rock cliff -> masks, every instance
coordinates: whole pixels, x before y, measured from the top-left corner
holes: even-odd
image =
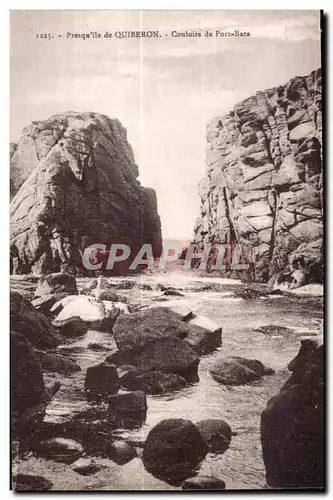
[[[11,189],[14,196],[11,203],[11,271],[15,273],[47,273],[61,270],[66,265],[82,269],[82,250],[92,243],[102,243],[108,246],[112,243],[125,243],[136,249],[144,243],[150,243],[158,253],[161,245],[161,228],[157,208],[156,193],[151,189],[142,187],[137,178],[139,173],[131,147],[127,141],[126,131],[119,121],[97,113],[70,113],[55,115],[44,121],[33,122],[23,130],[23,134],[18,144],[11,147]]]
[[[307,76],[294,78],[285,85],[260,92],[238,104],[228,114],[211,120],[207,127],[206,174],[199,186],[201,201],[201,215],[196,224],[194,242],[199,246],[206,243],[239,243],[251,248],[253,267],[251,279],[265,281],[296,259],[303,264],[314,281],[320,279],[322,262],[323,209],[322,150],[321,69],[317,69]]]

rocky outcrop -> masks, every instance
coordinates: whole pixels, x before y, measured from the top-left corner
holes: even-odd
[[[261,416],[261,438],[267,485],[272,488],[324,488],[324,373],[323,360],[324,355],[322,341],[319,337],[302,339],[299,353],[290,363],[288,367],[292,374],[278,395],[269,400],[267,407]]]
[[[161,244],[161,232],[155,192],[151,189],[142,187],[137,178],[139,173],[131,147],[127,141],[126,131],[118,120],[96,113],[70,113],[55,115],[46,120],[32,123],[23,130],[23,134],[16,148],[11,148],[11,186],[13,197],[11,205],[11,270],[14,274],[55,272],[73,267],[85,272],[82,263],[82,251],[92,243],[102,243],[109,247],[111,243],[126,243],[135,251],[144,243],[152,244],[158,254]]]
[[[11,329],[26,338],[32,345],[34,347],[43,349],[54,348],[60,343],[61,338],[56,329],[52,324],[49,318],[35,309],[29,301],[16,292],[11,292],[10,297],[10,321]]]
[[[323,222],[322,217],[323,206],[322,153],[321,70],[317,69],[307,76],[294,78],[285,85],[260,92],[238,104],[226,115],[214,119],[207,125],[207,172],[199,187],[201,202],[201,215],[196,224],[194,241],[199,247],[208,243],[238,243],[248,248],[250,265],[249,274],[251,279],[265,281],[292,262],[301,263],[305,281],[321,279]]]

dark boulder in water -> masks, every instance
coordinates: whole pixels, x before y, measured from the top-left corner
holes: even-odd
[[[153,307],[128,315],[123,315],[119,317],[114,327],[114,337],[119,351],[123,353],[134,350],[137,351],[143,349],[149,342],[169,337],[174,337],[184,340],[200,354],[204,354],[212,351],[221,345],[222,328],[204,316],[195,315],[192,311],[187,309],[184,313],[184,308],[170,307]]]
[[[211,453],[216,453],[221,454],[225,452],[228,448],[230,444],[232,435],[232,431],[229,425],[225,421],[218,419],[207,419],[194,423],[200,433],[202,437],[206,443]]]
[[[76,316],[63,320],[58,320],[53,322],[53,324],[59,331],[60,335],[67,338],[75,337],[79,337],[83,335],[88,331],[88,327],[87,323],[83,321],[80,317]]]
[[[88,458],[82,458],[84,457],[80,458],[75,462],[71,466],[74,471],[81,475],[86,476],[92,475],[97,473],[102,467],[94,462],[92,459]]]
[[[87,369],[84,386],[87,394],[89,398],[96,398],[98,399],[112,395],[117,393],[120,387],[120,383],[116,367],[113,365],[104,362],[98,365],[92,366]]]
[[[143,391],[149,394],[160,394],[173,391],[178,390],[186,386],[187,382],[184,378],[172,373],[165,373],[157,371],[152,371],[137,377],[137,382]]]
[[[270,375],[274,373],[272,369],[264,366],[259,360],[251,360],[240,357],[233,356],[226,358],[218,359],[214,362],[212,367],[209,369],[212,376],[216,381],[226,385],[240,385],[260,379],[263,375]]]
[[[114,335],[115,341],[120,352],[126,352],[130,350],[137,350],[141,349],[149,342],[166,337],[173,336],[183,338],[187,336],[189,329],[188,325],[182,321],[181,316],[175,313],[169,308],[156,307],[140,311],[136,313],[128,315],[123,315],[118,318],[114,327]]]
[[[52,438],[43,440],[39,443],[35,443],[34,450],[38,456],[51,460],[58,462],[62,462],[67,464],[71,464],[76,461],[81,457],[83,453],[83,449],[82,445],[75,440],[61,437]]]
[[[203,475],[198,475],[198,476],[187,479],[182,483],[182,490],[191,491],[195,491],[199,490],[206,491],[210,491],[225,490],[225,482],[217,478]]]
[[[324,370],[323,366],[324,358],[322,341],[318,338],[309,338],[301,341],[301,347],[299,353],[290,363],[288,367],[292,374],[277,396],[270,399],[261,417],[261,438],[267,485],[271,488],[324,488]]]
[[[80,366],[73,360],[63,356],[51,353],[47,353],[40,350],[35,350],[36,355],[44,371],[55,373],[66,374],[71,374],[81,370]]]
[[[292,329],[287,327],[278,325],[271,324],[269,325],[264,325],[260,327],[255,330],[257,332],[263,333],[265,335],[291,335],[295,333],[295,330]]]
[[[143,391],[137,391],[129,392],[125,392],[120,394],[109,397],[109,413],[120,413],[129,414],[147,410],[147,401],[146,396]]]
[[[35,475],[27,474],[21,474],[21,473],[13,477],[14,490],[19,492],[28,491],[33,492],[48,491],[52,489],[53,483],[44,477]]]
[[[39,428],[44,418],[46,407],[60,387],[60,383],[56,381],[48,388],[45,386],[42,368],[36,353],[26,338],[15,332],[11,332],[11,399],[12,421],[12,430],[13,436],[18,435],[25,437],[30,435],[30,433]]]
[[[118,352],[108,356],[106,360],[119,366],[126,364],[134,365],[141,373],[145,373],[153,371],[157,371],[165,373],[174,373],[189,381],[198,381],[198,366],[200,359],[196,352],[184,341],[172,336],[157,339],[146,344],[143,350],[138,351],[132,350],[124,353]]]
[[[186,478],[191,477],[195,474],[195,469],[208,452],[208,448],[199,431],[191,421],[180,419],[166,419],[157,424],[149,433],[144,447],[143,458],[144,465],[148,472],[172,485],[179,486]]]

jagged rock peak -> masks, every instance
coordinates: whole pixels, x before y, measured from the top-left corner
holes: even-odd
[[[128,142],[126,131],[119,121],[98,113],[85,113],[69,112],[52,116],[46,120],[33,122],[23,129],[23,134],[11,158],[11,187],[14,195],[11,205],[11,243],[12,271],[17,273],[58,271],[64,264],[80,268],[82,249],[92,243],[126,243],[132,246],[139,246],[143,243],[150,243],[156,246],[161,246],[161,232],[155,191],[142,187],[137,179],[139,172],[135,162],[132,148]]]

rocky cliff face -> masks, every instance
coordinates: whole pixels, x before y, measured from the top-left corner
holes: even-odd
[[[236,105],[230,113],[212,120],[207,127],[207,172],[199,187],[201,202],[201,215],[196,224],[194,242],[200,245],[207,243],[238,242],[251,248],[254,262],[253,279],[266,280],[293,260],[301,257],[309,274],[320,274],[322,259],[322,236],[323,232],[322,213],[323,206],[322,199],[323,188],[321,164],[322,152],[321,72],[319,68],[306,77],[296,77],[283,86],[260,92]]]
[[[143,243],[151,243],[157,252],[161,245],[161,229],[155,192],[151,189],[142,187],[137,179],[139,172],[134,160],[133,151],[126,138],[126,131],[119,121],[96,113],[71,113],[55,115],[44,121],[34,122],[23,130],[23,135],[17,146],[11,148],[11,189],[14,196],[11,205],[11,264],[13,273],[45,273],[59,270],[65,265],[82,268],[82,250],[92,243],[102,243],[108,246],[112,243],[126,243],[136,249]]]

